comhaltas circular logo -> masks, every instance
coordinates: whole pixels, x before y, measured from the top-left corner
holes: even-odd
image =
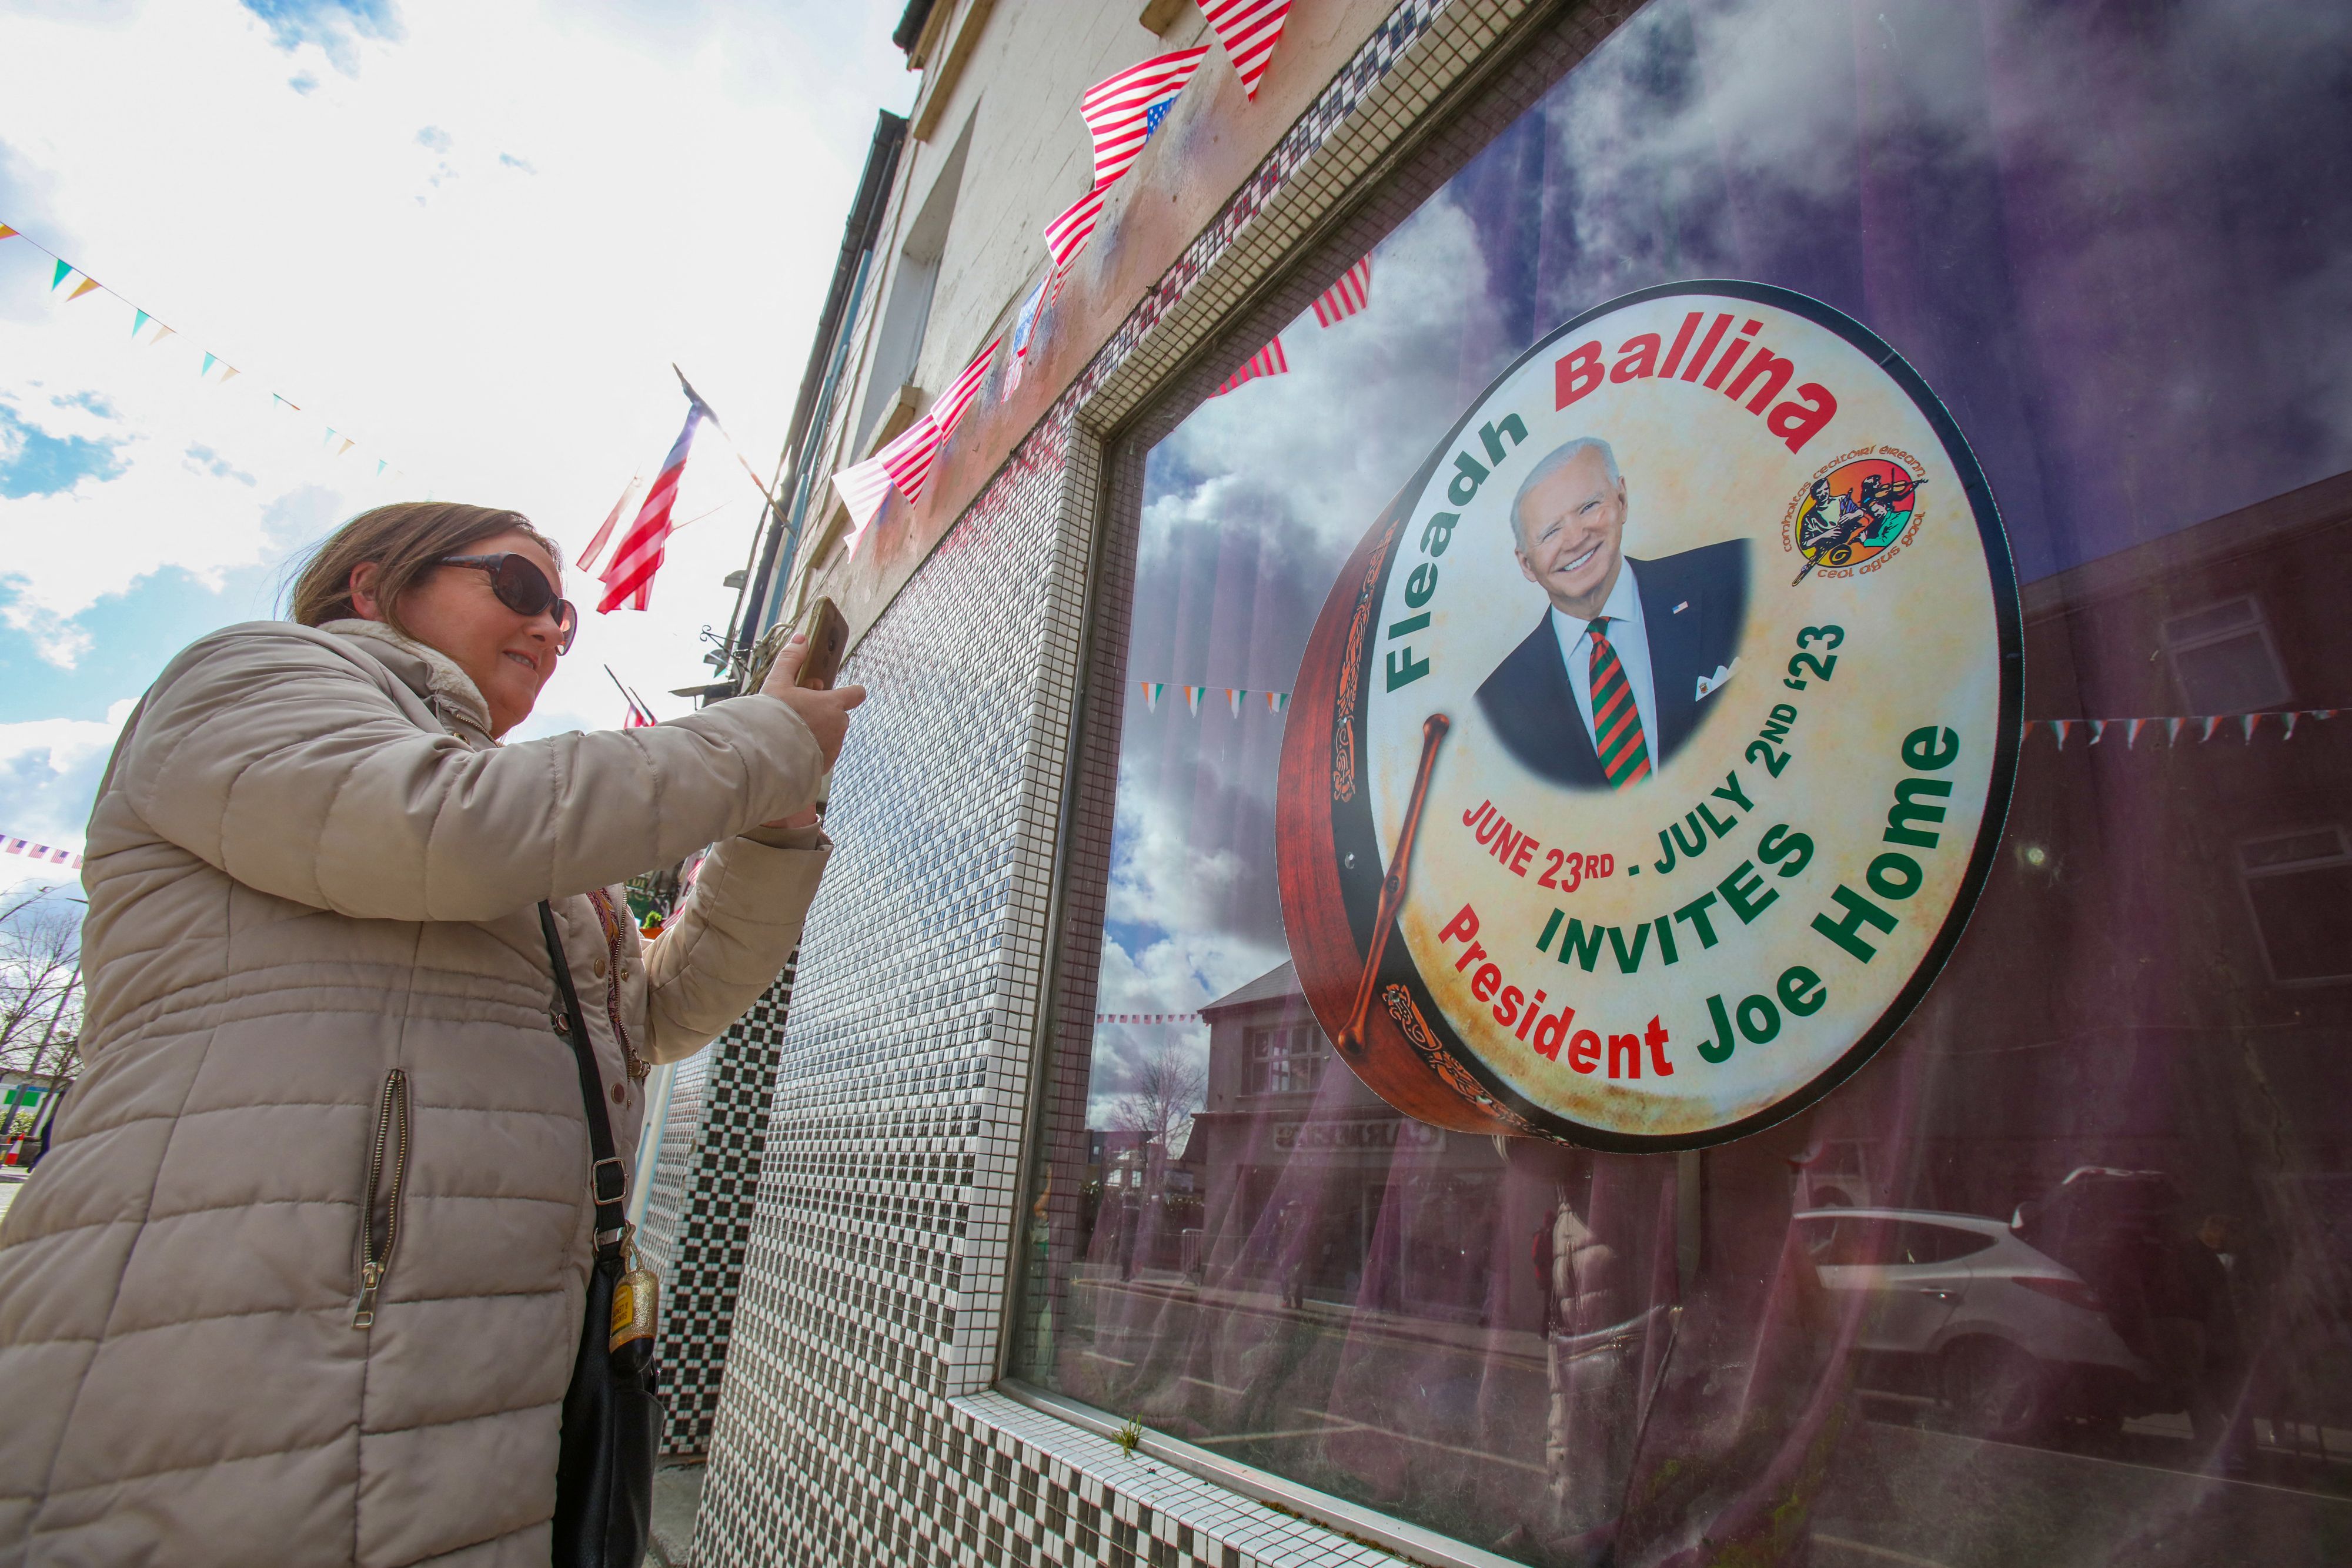
[[[1995,506],[1963,438],[1918,375],[1864,328],[1819,301],[1751,282],[1699,282],[1631,294],[1567,323],[1521,358],[1477,401],[1368,533],[1336,583],[1307,647],[1285,739],[1277,825],[1285,920],[1303,988],[1345,1061],[1393,1105],[1436,1124],[1630,1149],[1689,1147],[1733,1137],[1801,1108],[1853,1072],[1912,1009],[1957,938],[1990,862],[2013,775],[2021,675],[2015,581]]]
[[[1927,481],[1917,460],[1890,448],[1874,453],[1847,455],[1831,462],[1790,504],[1789,526],[1783,529],[1782,546],[1802,556],[1795,581],[1801,582],[1817,568],[1827,569],[1832,578],[1851,569],[1876,570],[1898,552],[1922,518],[1919,486]]]

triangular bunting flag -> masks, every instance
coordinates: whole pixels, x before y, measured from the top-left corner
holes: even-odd
[[[2091,738],[2088,744],[2092,746],[2098,745],[2103,737],[2104,729],[2107,721],[2097,719],[2087,719],[2084,721],[2091,731]]]
[[[2178,737],[2186,720],[2179,717],[2168,717],[2164,721],[2166,726],[2168,744],[2177,746]]]
[[[356,444],[353,438],[345,438],[338,448],[336,454],[339,457],[346,453]]]
[[[2027,719],[2022,722],[2021,731],[2021,743],[2030,740],[2038,721]]]
[[[2057,745],[2060,751],[2063,751],[2072,724],[2075,721],[2065,719],[2054,719],[2049,722],[2057,737]]]
[[[877,455],[899,493],[910,503],[919,501],[943,434],[932,414],[926,413]]]
[[[2134,717],[2125,721],[2126,727],[2126,745],[2128,750],[2135,746],[2137,735],[2147,721],[2142,718]]]
[[[2200,743],[2210,742],[2221,720],[2219,716],[2207,716],[2202,719],[2202,733],[2200,738]]]
[[[851,549],[882,507],[892,485],[889,475],[878,455],[833,475],[834,486],[852,520]]]
[[[1358,261],[1328,289],[1315,300],[1312,308],[1319,326],[1328,329],[1368,306],[1372,258],[1368,255]]]
[[[1285,24],[1291,0],[1203,0],[1203,12],[1242,79],[1247,97],[1253,100]]]
[[[68,277],[73,275],[74,269],[68,262],[59,259],[55,262],[51,287],[52,293],[61,287]]]
[[[1058,298],[1061,279],[1089,239],[1098,221],[1101,208],[1110,187],[1097,184],[1046,225],[1044,231],[1054,269],[1053,286],[1049,298]]]
[[[1278,335],[1233,372],[1210,396],[1222,396],[1247,382],[1259,377],[1286,373],[1288,370],[1286,357]]]
[[[148,313],[142,309],[135,309],[132,335],[135,339],[144,328],[147,322],[152,319]]]
[[[931,410],[931,416],[938,427],[941,444],[947,440],[978,392],[1001,339],[992,339],[976,355]]]
[[[206,351],[203,356],[203,361],[200,370],[200,376],[208,376],[215,364],[217,362],[217,356]]]
[[[20,232],[5,224],[0,224],[0,239],[16,236]]]
[[[68,301],[79,298],[100,287],[97,280],[85,276],[82,280],[68,296]]]
[[[1095,148],[1095,178],[1097,188],[1113,183],[1134,163],[1149,134],[1158,127],[1176,98],[1210,51],[1206,45],[1150,59],[1116,74],[1091,88],[1082,96],[1079,111],[1092,136]]]
[[[2297,714],[2292,710],[2284,715],[2284,732],[2283,739],[2291,740],[2296,725]]]
[[[2240,716],[2243,743],[2250,745],[2261,715],[2251,713]]]
[[[378,459],[376,473],[376,477],[382,477],[387,465],[388,460]]]
[[[1226,688],[1226,694],[1229,704],[1229,710],[1232,716],[1238,718],[1240,715],[1242,700],[1246,693],[1241,689]]]
[[[1268,692],[1264,695],[1270,711],[1278,714],[1286,711],[1291,694],[1285,692]]]
[[[1202,700],[1207,688],[1201,686],[1187,685],[1182,687],[1190,714],[1194,716],[1198,716]]]

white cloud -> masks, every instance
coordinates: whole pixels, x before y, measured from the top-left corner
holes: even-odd
[[[204,585],[240,568],[270,565],[365,504],[426,495],[518,507],[576,549],[635,470],[651,476],[685,413],[669,364],[684,367],[761,475],[772,466],[877,108],[903,108],[913,80],[887,40],[898,5],[640,4],[504,0],[401,5],[402,38],[354,38],[356,74],[328,71],[314,42],[300,44],[291,92],[286,51],[232,0],[155,1],[105,12],[47,5],[0,16],[0,214],[179,330],[159,348],[131,342],[131,306],[102,292],[68,304],[47,291],[47,260],[19,242],[0,242],[0,392],[52,434],[86,432],[97,415],[54,407],[51,396],[98,391],[116,407],[123,472],[53,497],[0,501],[0,623],[31,635],[52,661],[79,655],[92,606],[176,568]],[[759,517],[758,494],[719,434],[706,427],[677,505],[684,519],[647,613],[593,614],[524,734],[617,723],[622,708],[600,666],[608,662],[669,716],[691,706],[666,690],[706,678],[700,629],[724,627],[734,596],[719,580],[742,564]],[[245,372],[225,387],[197,380],[204,349]],[[38,716],[47,702],[37,682],[9,694],[15,714]],[[328,423],[362,444],[340,460],[322,438]],[[570,596],[593,603],[596,586],[572,580]],[[304,406],[299,417],[270,402],[273,391]]]
[[[82,847],[89,810],[116,738],[136,704],[128,697],[112,705],[102,721],[47,719],[0,724],[0,791],[7,800],[5,820],[0,820],[0,834],[78,851]],[[79,874],[61,865],[33,866],[21,858],[0,855],[0,883],[24,879],[63,881]]]

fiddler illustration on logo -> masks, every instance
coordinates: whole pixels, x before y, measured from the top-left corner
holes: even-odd
[[[1994,501],[1959,430],[1917,373],[1869,329],[1820,301],[1756,283],[1705,280],[1632,293],[1563,325],[1502,373],[1369,530],[1332,589],[1303,659],[1282,757],[1276,834],[1285,923],[1303,988],[1343,1061],[1391,1105],[1436,1125],[1630,1150],[1689,1148],[1739,1136],[1808,1105],[1854,1071],[1912,1011],[1959,936],[1998,843],[2015,767],[2022,660],[2015,578]]]

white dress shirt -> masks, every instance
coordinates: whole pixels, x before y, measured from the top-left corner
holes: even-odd
[[[1623,561],[1617,580],[1601,611],[1608,622],[1603,631],[1627,675],[1643,728],[1645,747],[1655,768],[1657,754],[1657,709],[1650,651],[1633,562]],[[1549,615],[1580,716],[1589,737],[1595,739],[1591,676],[1591,623],[1565,615],[1555,606]]]

